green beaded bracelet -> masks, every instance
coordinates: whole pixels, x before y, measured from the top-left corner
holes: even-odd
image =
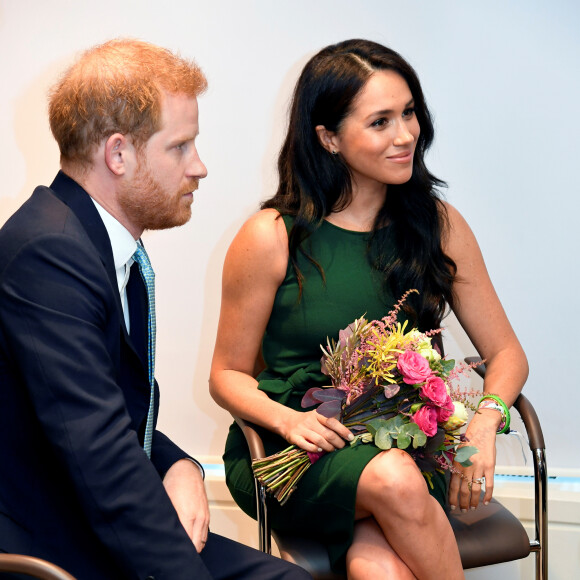
[[[491,394],[486,394],[479,400],[478,407],[485,399],[490,399],[498,403],[501,407],[503,411],[502,413],[502,417],[506,423],[497,431],[497,434],[502,434],[508,432],[510,427],[510,423],[511,419],[509,410],[507,406],[504,402],[499,396]]]

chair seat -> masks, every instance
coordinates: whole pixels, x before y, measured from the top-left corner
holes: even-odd
[[[457,541],[463,566],[466,569],[515,560],[527,557],[531,550],[528,534],[519,520],[497,500],[493,499],[487,506],[480,504],[476,510],[470,510],[465,513],[458,511],[447,513]]]
[[[529,538],[521,522],[498,501],[493,498],[487,507],[481,503],[477,509],[463,513],[459,511],[449,512],[448,516],[457,540],[463,567],[467,569],[525,558],[531,553]],[[342,580],[345,576],[330,572],[330,564],[327,551],[323,544],[309,538],[271,532],[280,551],[281,557],[307,569],[316,580]]]
[[[331,571],[327,548],[322,544],[313,539],[287,534],[279,534],[272,529],[272,534],[280,552],[282,559],[292,562],[308,570],[315,580],[344,580],[345,576]]]

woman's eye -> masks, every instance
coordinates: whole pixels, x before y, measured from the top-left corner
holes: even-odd
[[[415,115],[415,108],[413,107],[408,107],[403,113],[403,117],[405,118],[409,118]]]
[[[385,118],[380,118],[376,120],[370,125],[373,127],[380,127],[384,126],[387,122],[387,119]]]

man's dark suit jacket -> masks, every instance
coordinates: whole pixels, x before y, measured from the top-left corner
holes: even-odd
[[[28,554],[54,561],[81,579],[154,579],[210,578],[162,486],[162,477],[174,462],[188,456],[159,431],[154,432],[151,461],[141,449],[150,395],[147,367],[128,335],[123,316],[109,236],[89,195],[61,171],[50,188],[40,186],[0,231],[0,551]]]

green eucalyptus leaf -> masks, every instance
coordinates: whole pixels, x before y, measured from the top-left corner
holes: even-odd
[[[427,435],[421,430],[417,424],[412,423],[408,425],[410,428],[408,432],[413,438],[413,446],[416,450],[416,448],[425,446],[427,442]]]
[[[380,429],[384,427],[386,420],[381,418],[375,418],[365,422],[365,426],[366,426],[368,431],[374,436]]]
[[[406,446],[400,448],[406,448],[410,443],[412,438],[413,448],[417,448],[425,445],[427,441],[427,438],[425,434],[419,427],[416,423],[411,422],[406,424],[400,429],[400,433],[405,437],[404,441],[406,442],[408,437],[409,442]],[[401,436],[399,434],[399,439]]]
[[[427,444],[427,435],[423,432],[422,431],[416,435],[414,439],[414,448],[423,447]]]
[[[464,467],[471,466],[472,462],[470,461],[470,457],[478,452],[477,448],[473,446],[464,446],[457,449],[455,457],[455,461],[459,463]]]
[[[397,447],[400,449],[404,449],[408,448],[411,443],[411,437],[407,434],[403,432],[399,432],[399,433],[397,437]]]
[[[395,415],[395,416],[385,421],[386,427],[393,431],[395,431],[401,427],[405,424],[405,421],[403,417],[399,415]]]
[[[449,374],[453,369],[455,365],[455,360],[451,359],[448,360],[444,359],[440,359],[440,361],[444,374]]]
[[[393,438],[389,430],[385,428],[380,428],[377,432],[374,439],[375,445],[381,449],[387,450],[392,448],[393,442]]]

